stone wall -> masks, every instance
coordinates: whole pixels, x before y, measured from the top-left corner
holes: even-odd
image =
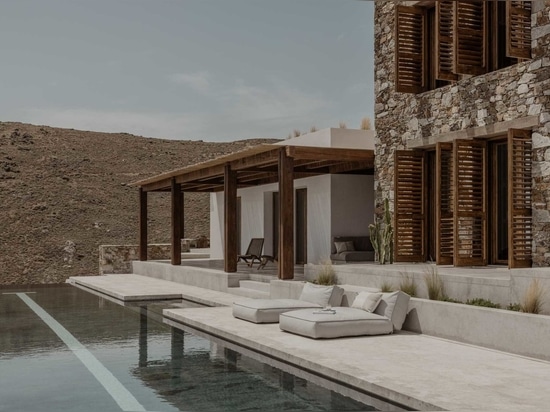
[[[462,131],[464,136],[478,136],[485,130],[495,129],[500,122],[509,122],[514,125],[533,118],[537,124],[532,129],[533,151],[533,228],[534,237],[533,260],[534,266],[550,266],[550,33],[550,1],[533,1],[532,34],[532,53],[534,59],[480,76],[464,78],[451,85],[418,94],[395,92],[395,23],[394,14],[396,2],[375,2],[375,122],[377,134],[376,145],[376,180],[377,206],[381,205],[383,198],[388,197],[392,202],[394,195],[394,151],[414,146],[423,141],[431,143]]]
[[[139,259],[139,249],[138,245],[101,245],[99,248],[99,269],[100,275],[113,274],[125,274],[132,273],[132,267],[131,262]],[[148,244],[148,259],[153,260],[169,260],[171,257],[171,244]],[[182,239],[182,253],[190,251],[190,239]]]

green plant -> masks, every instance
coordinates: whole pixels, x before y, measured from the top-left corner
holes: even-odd
[[[531,282],[528,288],[522,298],[520,304],[520,308],[522,312],[529,313],[537,314],[541,313],[544,301],[545,289],[538,278],[534,278]]]
[[[428,294],[428,298],[431,300],[443,300],[445,296],[443,283],[441,277],[437,271],[437,267],[431,265],[426,268],[424,275],[424,280],[427,288]]]
[[[393,263],[393,229],[391,215],[389,208],[389,199],[385,198],[384,201],[384,212],[383,219],[377,218],[374,224],[369,224],[370,239],[375,251],[377,261],[381,264],[385,264],[388,259],[389,263]]]
[[[511,304],[507,305],[506,309],[512,311],[518,311],[518,313],[521,309],[521,305],[518,303],[509,303]]]
[[[301,135],[301,131],[297,129],[294,129],[293,133],[294,137],[299,137]]]
[[[415,281],[413,277],[410,275],[406,273],[401,273],[401,279],[399,285],[399,289],[403,292],[407,294],[412,297],[416,297],[417,295],[417,286]]]
[[[363,130],[370,130],[371,128],[371,121],[369,117],[363,117],[361,121],[360,129]]]
[[[447,296],[444,296],[442,300],[442,301],[452,303],[460,304],[464,304],[465,303],[457,299],[451,298]]]
[[[332,263],[328,258],[320,263],[320,267],[317,272],[317,278],[315,283],[322,285],[337,285],[337,277],[333,267]]]
[[[484,307],[501,309],[501,305],[497,303],[495,303],[487,299],[481,298],[474,298],[472,299],[468,299],[465,303],[465,304],[470,305]]]
[[[380,286],[380,288],[381,292],[386,293],[394,291],[394,287],[391,281],[387,280],[384,280]]]

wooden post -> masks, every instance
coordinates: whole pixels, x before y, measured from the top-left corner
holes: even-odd
[[[282,148],[279,153],[278,169],[279,179],[279,256],[278,275],[279,279],[294,279],[294,199],[293,176],[293,158],[287,156],[284,148]]]
[[[181,227],[182,209],[181,198],[181,184],[177,183],[174,177],[171,182],[171,265],[181,265],[181,232],[180,234]]]
[[[181,200],[180,198],[181,206],[181,210],[180,229],[180,233],[181,239],[185,238],[185,208],[184,197],[184,193],[182,190],[181,195]]]
[[[139,261],[147,261],[148,234],[148,230],[147,223],[148,219],[147,200],[147,193],[141,186],[139,189]]]
[[[226,165],[224,172],[224,241],[224,268],[225,272],[232,273],[237,271],[237,186],[237,173],[231,169],[230,165]]]

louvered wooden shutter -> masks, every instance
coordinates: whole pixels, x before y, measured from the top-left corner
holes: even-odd
[[[398,6],[396,8],[396,32],[395,37],[396,51],[395,60],[396,62],[395,69],[396,92],[413,93],[418,93],[426,90],[426,66],[425,62],[426,54],[425,48],[426,10],[421,8]]]
[[[531,1],[506,1],[506,22],[507,26],[506,49],[506,53],[508,57],[531,59]]]
[[[531,267],[532,263],[532,188],[532,143],[530,131],[510,129],[508,133],[508,217],[509,225],[508,236],[509,252],[509,268],[520,268]]]
[[[487,248],[486,243],[487,235],[486,176],[486,141],[456,140],[454,144],[454,181],[455,185],[454,210],[454,266],[487,265]]]
[[[455,1],[441,0],[436,3],[436,51],[435,55],[436,63],[436,78],[442,80],[457,80],[458,76],[454,72],[454,46],[453,37],[454,7]]]
[[[453,212],[454,208],[453,161],[453,143],[437,143],[436,150],[436,264],[448,265],[453,264],[454,246],[454,217]]]
[[[454,13],[455,17],[454,22],[454,72],[460,74],[478,75],[487,72],[486,45],[487,38],[486,1],[456,1],[454,7]]]
[[[425,231],[425,176],[424,169],[425,159],[424,152],[400,150],[395,153],[395,204],[394,246],[396,262],[422,262],[426,260]]]

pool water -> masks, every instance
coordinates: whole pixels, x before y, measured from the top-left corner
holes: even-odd
[[[368,411],[376,409],[246,356],[217,342],[169,326],[158,321],[159,306],[141,307],[126,307],[68,285],[27,289],[0,289],[0,411],[257,411]]]

